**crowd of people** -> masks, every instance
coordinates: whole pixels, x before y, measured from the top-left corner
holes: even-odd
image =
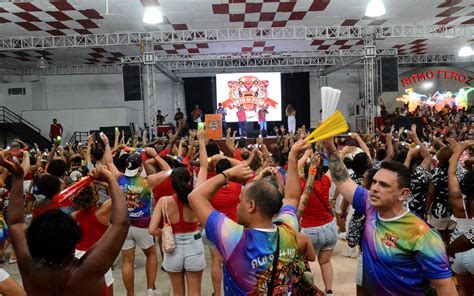
[[[400,114],[389,115],[383,112],[383,124],[372,134],[349,133],[309,145],[305,139],[308,131],[303,127],[295,129],[295,108],[286,111],[292,119],[288,132],[283,126],[275,129],[277,140],[268,147],[261,136],[254,139],[236,138],[236,131],[226,130],[225,148],[206,138],[205,128],[191,129],[185,135],[183,118],[176,117],[178,129],[150,141],[146,131],[141,136],[137,131],[127,143],[117,128],[111,144],[106,134],[90,135],[85,146],[68,144],[62,148],[56,140],[47,152],[26,144],[29,139],[18,139],[0,153],[0,184],[3,207],[2,241],[12,243],[23,284],[23,288],[0,268],[0,293],[7,295],[112,295],[115,282],[109,269],[119,255],[122,259],[122,280],[128,295],[135,295],[134,274],[135,248],[139,246],[146,258],[147,295],[162,295],[156,281],[159,265],[168,274],[174,295],[201,295],[202,276],[206,264],[204,248],[210,248],[213,295],[332,295],[334,274],[331,259],[339,237],[344,238],[348,244],[346,253],[358,260],[354,290],[360,295],[474,295],[474,251],[474,178],[472,152],[474,148],[474,123],[469,112],[448,107],[440,112],[427,108],[413,115],[422,117],[423,126],[395,127],[391,121]],[[325,286],[317,288],[314,277],[321,277]],[[196,123],[201,114],[196,112]]]

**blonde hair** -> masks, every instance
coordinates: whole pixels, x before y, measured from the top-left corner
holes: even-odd
[[[295,106],[293,106],[290,104],[289,104],[286,109],[285,114],[286,112],[286,116],[295,116],[296,111],[294,107]]]

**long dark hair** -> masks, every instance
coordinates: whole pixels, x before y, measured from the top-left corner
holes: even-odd
[[[191,184],[190,183],[190,175],[187,169],[183,167],[179,167],[172,170],[171,177],[170,175],[171,180],[171,184],[177,196],[184,204],[188,204],[188,196],[191,192],[193,189]]]

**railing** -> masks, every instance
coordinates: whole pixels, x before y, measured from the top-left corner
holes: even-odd
[[[0,106],[0,123],[21,123],[26,125],[38,133],[41,133],[41,130],[37,127],[31,123],[20,116],[9,109],[3,106]]]
[[[87,138],[89,134],[88,132],[76,131],[75,131],[70,138],[68,142],[70,144],[82,143],[86,143],[87,142]]]

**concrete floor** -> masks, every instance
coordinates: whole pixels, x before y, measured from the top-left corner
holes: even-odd
[[[355,295],[355,285],[354,281],[357,263],[356,259],[344,257],[340,255],[342,251],[346,249],[347,245],[345,241],[339,240],[332,259],[334,274],[333,290],[335,295],[340,296],[344,296]],[[135,276],[135,295],[139,296],[146,295],[145,259],[141,250],[137,250]],[[213,291],[212,287],[210,271],[210,257],[208,248],[206,248],[206,259],[207,265],[203,274],[202,289],[202,295],[206,296],[211,295]],[[114,286],[114,295],[127,295],[123,285],[121,271],[121,259],[119,258],[115,266],[113,273],[115,279]],[[159,269],[156,285],[163,293],[163,295],[172,295],[170,282],[166,273]],[[21,283],[21,279],[16,264],[8,264],[8,261],[0,265],[0,267],[6,270],[14,278]],[[324,289],[320,273],[319,267],[316,262],[312,267],[316,275],[315,277],[318,288]],[[6,251],[5,259],[9,256],[9,250]],[[161,258],[159,262],[161,267]]]

